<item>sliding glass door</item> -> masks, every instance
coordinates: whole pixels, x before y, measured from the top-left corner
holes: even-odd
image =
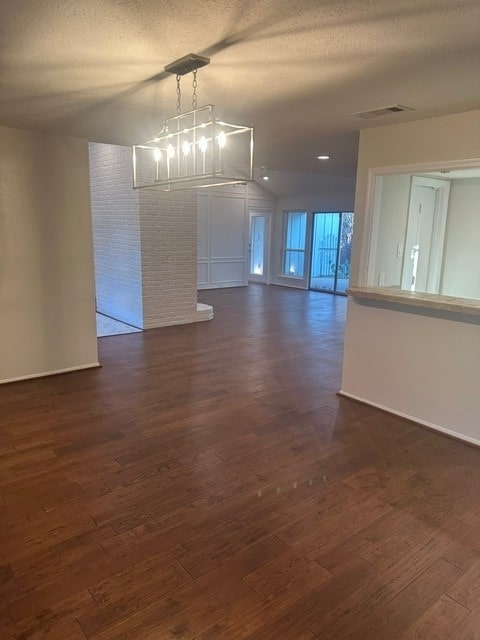
[[[353,231],[353,212],[326,212],[324,213],[314,213],[313,221],[312,247],[310,277],[310,288],[316,290],[344,294],[348,286],[350,271],[351,244]]]

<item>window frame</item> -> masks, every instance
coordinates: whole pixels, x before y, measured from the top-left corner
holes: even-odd
[[[312,212],[312,225],[310,249],[310,261],[308,279],[308,290],[315,291],[340,296],[347,296],[346,291],[341,291],[337,289],[338,283],[338,273],[340,253],[341,237],[344,215],[352,214],[355,225],[355,213],[353,209],[349,210],[333,210],[325,211],[317,210]],[[332,290],[316,288],[311,286],[312,276],[312,270],[314,255],[313,257],[315,233],[315,222],[316,216],[334,214],[339,215],[338,228],[338,233],[336,253],[336,259],[334,275],[334,289]]]
[[[281,278],[289,278],[299,280],[305,279],[305,260],[307,253],[306,249],[308,228],[308,211],[295,209],[293,210],[285,210],[283,213],[283,232],[282,249],[281,272]],[[291,248],[287,246],[288,223],[290,214],[301,214],[305,216],[305,228],[303,242],[303,248],[300,249],[296,248]],[[292,275],[291,273],[287,273],[285,268],[286,262],[287,252],[293,252],[303,253],[303,269],[301,275]]]
[[[355,279],[350,281],[350,287],[366,287],[370,289],[382,289],[382,285],[374,284],[375,276],[374,264],[378,244],[377,239],[380,219],[378,210],[381,193],[381,189],[376,189],[376,181],[378,177],[394,175],[418,175],[427,174],[431,172],[480,167],[480,158],[471,158],[467,160],[436,161],[425,163],[415,163],[401,165],[370,167],[367,172],[367,179],[366,194],[364,200],[364,209],[363,228],[356,231],[362,238],[354,242],[358,242],[358,261],[354,266]],[[428,296],[445,298],[444,294],[432,293]]]

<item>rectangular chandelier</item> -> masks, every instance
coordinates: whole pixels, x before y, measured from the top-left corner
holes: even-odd
[[[133,154],[134,188],[159,188],[165,191],[177,189],[201,188],[242,183],[253,181],[253,127],[244,125],[232,124],[216,118],[213,105],[206,105],[174,116],[163,121],[163,128],[159,134],[147,142],[133,146]]]

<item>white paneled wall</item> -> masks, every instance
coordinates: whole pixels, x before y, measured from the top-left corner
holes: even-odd
[[[246,237],[247,231],[246,208],[246,201],[245,197],[233,195],[225,196],[212,194],[210,204],[210,281],[215,286],[237,286],[246,284]]]
[[[226,287],[246,286],[248,282],[248,257],[249,211],[252,207],[273,210],[273,200],[255,184],[247,185],[238,185],[199,192],[197,198],[197,257],[198,289],[208,289]]]
[[[246,196],[245,187],[242,192],[211,190],[207,193],[200,193],[197,197],[197,214],[198,236],[197,252],[198,288],[208,288],[243,286],[247,284],[246,261],[247,237]]]

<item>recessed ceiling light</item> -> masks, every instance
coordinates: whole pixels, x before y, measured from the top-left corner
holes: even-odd
[[[326,160],[330,159],[330,156],[328,155],[321,155],[317,156],[317,159],[322,160]]]
[[[269,176],[268,175],[264,175],[263,177],[262,175],[262,178],[264,181],[268,181],[269,180]]]

